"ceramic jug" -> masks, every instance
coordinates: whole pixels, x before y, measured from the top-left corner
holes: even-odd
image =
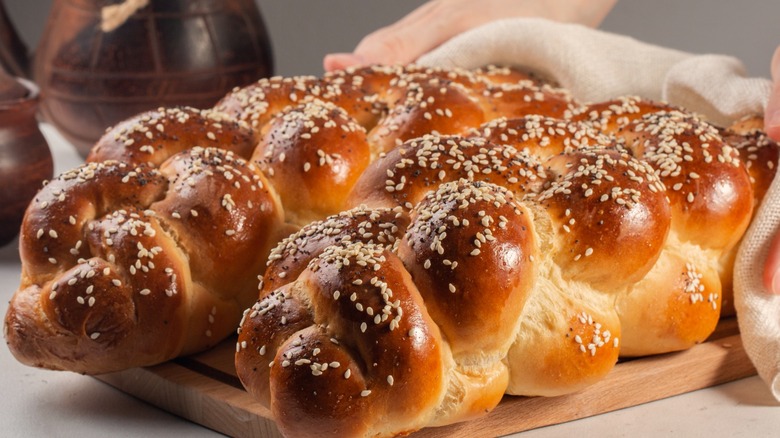
[[[140,112],[162,106],[186,105],[201,108],[209,108],[231,89],[271,75],[273,68],[270,40],[259,9],[253,0],[54,0],[44,32],[35,54],[34,75],[43,95],[41,109],[46,121],[54,125],[77,149],[83,157],[107,128]],[[125,17],[112,30],[105,27],[106,8],[123,8],[126,4],[144,5]]]

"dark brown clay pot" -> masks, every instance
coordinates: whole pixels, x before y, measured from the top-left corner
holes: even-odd
[[[19,36],[5,9],[4,1],[0,0],[0,63],[4,70],[15,76],[27,78],[30,76],[29,65],[29,56],[27,48]]]
[[[123,3],[119,0],[55,0],[39,45],[36,51],[34,76],[42,92],[42,108],[45,119],[54,125],[85,156],[106,128],[143,111],[163,106],[187,105],[202,108],[209,108],[231,89],[271,75],[273,68],[270,41],[258,7],[253,0],[152,0],[112,31],[101,31],[101,10],[107,6]]]
[[[18,234],[24,213],[28,205],[42,185],[42,182],[51,178],[53,174],[53,162],[51,153],[47,143],[39,128],[36,116],[38,105],[38,89],[33,83],[23,79],[16,80],[23,86],[24,92],[21,96],[13,93],[20,88],[8,84],[7,80],[14,80],[3,73],[0,88],[5,91],[12,90],[8,93],[3,93],[6,97],[0,99],[0,246],[8,244]]]

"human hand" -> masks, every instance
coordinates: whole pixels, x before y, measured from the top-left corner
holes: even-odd
[[[765,129],[769,137],[776,141],[780,141],[780,46],[778,46],[771,61],[771,73],[773,81],[773,87],[769,97],[765,113]]]
[[[764,125],[768,136],[776,141],[780,141],[780,46],[778,46],[772,59],[771,72],[774,84],[766,108]],[[765,263],[763,275],[763,282],[767,291],[774,294],[780,294],[780,233],[777,233],[771,242],[767,259]]]
[[[363,38],[352,53],[339,53],[326,55],[323,62],[324,70],[329,71],[354,66],[376,63],[387,64],[409,63],[456,35],[491,21],[505,18],[524,17],[540,17],[562,22],[578,23],[594,27],[600,24],[617,0],[464,0],[430,0],[397,22],[374,32]]]

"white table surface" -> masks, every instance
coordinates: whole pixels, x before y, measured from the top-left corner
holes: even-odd
[[[72,373],[41,370],[24,366],[17,362],[6,348],[0,348],[0,427],[0,436],[17,437],[180,437],[211,437],[219,434],[138,400],[92,378]],[[780,437],[780,403],[774,400],[762,381],[754,376],[729,383],[593,417],[529,431],[516,436],[524,437],[559,437],[563,436],[594,437],[646,437],[667,436],[690,437]],[[20,264],[16,240],[0,249],[0,314],[5,315],[9,300],[19,284]],[[51,146],[55,161],[55,174],[73,168],[82,162],[71,145],[64,141],[54,129],[44,124],[42,129]]]

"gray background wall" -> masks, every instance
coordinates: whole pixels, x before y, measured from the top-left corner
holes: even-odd
[[[746,64],[750,75],[769,77],[769,63],[774,49],[780,42],[780,0],[620,0],[601,28],[623,34],[648,42],[697,53],[721,53],[738,57]],[[277,73],[283,75],[306,74],[322,74],[321,62],[323,55],[330,52],[351,50],[364,35],[377,28],[393,22],[421,4],[424,0],[257,0],[271,34],[276,57]],[[31,48],[37,44],[52,0],[5,0],[5,5],[20,34]]]

